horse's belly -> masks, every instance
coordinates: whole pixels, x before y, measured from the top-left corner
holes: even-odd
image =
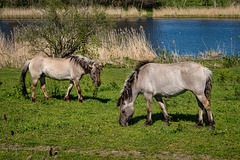
[[[168,85],[170,86],[166,85],[165,86],[157,87],[156,88],[155,92],[154,90],[154,95],[159,95],[167,97],[176,96],[185,92],[186,90],[184,87],[180,86]]]
[[[53,72],[45,71],[44,74],[44,76],[48,77],[52,79],[59,80],[70,80],[71,78],[69,73],[61,72],[55,72],[57,71]]]

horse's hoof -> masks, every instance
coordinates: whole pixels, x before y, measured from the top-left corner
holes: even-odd
[[[168,122],[164,122],[164,126],[170,126],[170,123]]]
[[[143,126],[145,127],[151,125],[152,125],[152,121],[146,121]]]
[[[203,121],[199,121],[195,123],[194,126],[194,127],[198,127],[203,126]]]
[[[79,102],[84,103],[85,102],[84,99],[80,99]]]
[[[64,101],[69,102],[69,98],[64,98]]]
[[[215,130],[215,127],[213,126],[209,126],[209,130]]]
[[[35,103],[38,101],[36,99],[32,99],[32,102]]]

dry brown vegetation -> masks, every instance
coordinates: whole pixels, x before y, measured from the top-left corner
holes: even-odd
[[[46,10],[42,9],[35,8],[31,7],[33,8],[1,8],[0,11],[0,18],[5,19],[17,18],[20,19],[26,19],[43,18]],[[145,17],[147,16],[147,12],[144,10],[139,11],[138,9],[134,7],[130,7],[126,10],[125,10],[121,7],[102,7],[100,6],[96,8],[99,9],[97,10],[103,11],[107,14],[116,18],[136,17]],[[90,12],[92,11],[93,7],[89,6],[91,7],[84,8]]]
[[[139,33],[135,29],[127,30],[129,29],[119,30],[113,30],[106,34],[99,36],[98,41],[99,41],[98,45],[89,45],[89,50],[92,50],[95,55],[96,53],[95,59],[104,63],[124,63],[124,58],[126,57],[130,59],[141,60],[151,60],[157,57],[156,53],[154,51],[150,42],[146,37],[144,30],[141,28]],[[18,43],[14,41],[14,33],[12,34],[13,39],[11,40],[7,39],[4,34],[0,31],[0,68],[7,67],[21,67],[27,59],[31,59],[38,54],[45,54],[41,52],[34,53],[32,47],[25,43]]]
[[[26,60],[29,59],[33,58],[36,54],[31,52],[31,46],[30,48],[27,44],[23,44],[15,42],[13,38],[10,39],[6,37],[5,36],[0,29],[0,68],[9,67],[21,67]],[[14,37],[14,34],[12,34],[12,37]]]
[[[154,9],[153,12],[153,16],[154,18],[161,17],[169,17],[167,16],[176,17],[186,16],[193,17],[210,17],[208,18],[215,17],[239,17],[240,15],[240,6],[230,6],[232,7],[222,8],[183,8],[168,8]]]
[[[44,10],[40,9],[32,8],[1,8],[0,11],[0,18],[5,19],[9,19],[13,18],[24,19],[28,18],[30,19],[39,18],[43,18],[44,14]]]
[[[127,30],[129,29],[119,30],[113,30],[106,34],[101,36],[100,38],[100,42],[101,46],[97,47],[98,48],[99,58],[102,62],[105,62],[114,61],[114,59],[118,59],[122,62],[123,58],[128,57],[129,59],[142,60],[151,60],[157,57],[156,53],[154,51],[150,42],[146,37],[145,33],[142,27],[141,27],[139,32],[138,33],[135,29]]]
[[[202,18],[207,17],[211,18],[224,17],[230,17],[239,18],[240,16],[240,6],[229,6],[231,7],[220,8],[222,7],[214,8],[193,8],[195,7],[185,8],[169,7],[167,8],[153,9],[153,17],[155,18],[170,17],[198,17]],[[0,9],[0,18],[8,19],[11,18],[21,18],[19,19],[28,18],[43,18],[44,14],[44,10],[35,8],[31,7],[33,8],[4,8]],[[121,7],[104,7],[100,6],[96,8],[102,11],[103,11],[109,15],[114,17],[116,18],[137,17],[146,17],[148,13],[144,10],[139,11],[138,9],[134,7],[130,7],[126,10]],[[92,7],[88,7],[87,10],[92,10]]]

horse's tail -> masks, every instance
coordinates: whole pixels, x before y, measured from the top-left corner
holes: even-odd
[[[25,82],[26,74],[29,68],[29,65],[31,61],[29,60],[27,61],[26,61],[21,71],[21,79],[22,89],[22,93],[24,96],[25,97],[29,98],[28,95],[26,88]]]
[[[205,92],[204,92],[206,97],[210,104],[210,98],[212,87],[212,80],[211,75],[212,77],[212,72],[211,71],[207,69],[206,71],[207,73],[206,77],[206,81]]]

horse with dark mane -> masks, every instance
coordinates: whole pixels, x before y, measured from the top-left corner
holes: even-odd
[[[178,95],[183,93],[186,91],[191,91],[196,97],[198,103],[199,109],[199,117],[197,123],[194,125],[198,126],[203,125],[203,109],[205,109],[206,115],[208,119],[209,123],[209,129],[214,129],[213,124],[215,124],[212,114],[210,106],[210,96],[212,85],[211,80],[211,76],[212,72],[207,68],[197,63],[191,62],[187,62],[171,64],[163,64],[144,62],[138,65],[133,73],[129,77],[125,82],[124,87],[117,102],[117,106],[120,106],[120,119],[119,121],[121,126],[128,126],[129,122],[134,114],[134,103],[139,94],[143,94],[147,102],[147,119],[143,126],[151,125],[152,123],[151,115],[152,105],[152,96],[156,99],[161,109],[162,109],[165,120],[165,125],[169,125],[169,121],[171,118],[166,111],[165,106],[163,102],[162,97],[169,97]]]
[[[45,77],[48,77],[52,79],[59,80],[70,80],[70,84],[69,84],[67,92],[64,98],[64,100],[69,101],[69,95],[72,89],[72,88],[74,84],[76,88],[78,93],[78,99],[80,102],[84,101],[82,96],[81,94],[81,90],[79,85],[79,81],[85,73],[86,74],[90,74],[91,79],[95,82],[95,86],[100,86],[101,82],[100,81],[101,66],[97,63],[83,56],[79,55],[74,55],[64,58],[54,58],[50,57],[38,56],[34,58],[31,60],[26,61],[23,67],[21,72],[22,92],[25,97],[27,94],[25,82],[25,79],[28,69],[30,73],[32,78],[32,86],[31,84],[32,92],[32,101],[35,102],[36,100],[35,90],[38,80],[40,80],[41,86],[41,88],[46,98],[49,99],[50,97],[47,92],[46,90],[45,81]]]

